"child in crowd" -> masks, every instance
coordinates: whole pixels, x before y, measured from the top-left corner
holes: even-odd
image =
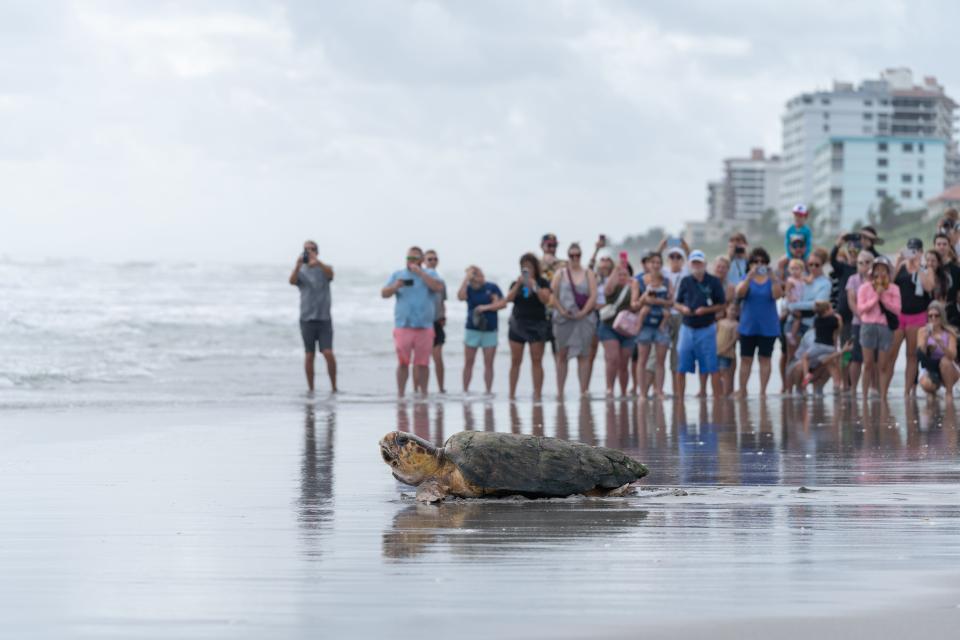
[[[798,351],[802,376],[802,382],[801,391],[813,380],[812,368],[819,366],[828,366],[830,371],[833,376],[835,388],[840,390],[840,378],[837,366],[837,358],[831,356],[837,355],[836,340],[842,325],[842,321],[840,317],[833,309],[829,301],[815,301],[814,308],[816,315],[813,326],[813,339],[807,348]]]
[[[739,307],[735,300],[726,306],[725,313],[718,322],[717,329],[717,343],[718,365],[722,386],[722,392],[724,396],[732,396],[734,389],[734,376],[736,368],[736,347],[738,340],[738,331],[739,321],[738,317]]]
[[[803,298],[804,290],[807,284],[804,262],[799,259],[791,259],[788,264],[788,276],[785,286],[785,296],[787,304],[799,302]],[[787,336],[788,343],[792,346],[797,346],[801,324],[801,318],[799,314],[795,314],[792,319],[790,330]],[[781,317],[782,322],[787,319],[788,313],[786,304],[784,305]]]
[[[804,261],[809,255],[813,246],[812,232],[806,223],[808,215],[807,207],[802,204],[798,204],[793,208],[794,224],[789,227],[785,234],[785,252],[790,256],[790,249],[792,241],[803,240],[804,244]]]

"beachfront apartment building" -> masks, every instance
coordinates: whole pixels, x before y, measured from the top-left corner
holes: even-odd
[[[825,230],[832,234],[866,222],[869,211],[876,208],[885,196],[897,201],[903,211],[927,208],[927,201],[944,190],[947,144],[944,139],[921,137],[891,136],[832,136],[824,140],[814,151],[813,168],[811,174],[812,193],[809,201],[825,218]]]
[[[707,204],[708,220],[715,221],[723,220],[744,223],[761,220],[764,210],[777,207],[780,172],[780,160],[778,156],[767,157],[763,149],[754,147],[748,157],[728,158],[724,160],[724,174],[722,180],[707,183]]]
[[[874,144],[879,144],[882,138],[891,137],[929,141],[939,140],[944,151],[944,162],[939,165],[945,174],[936,180],[940,184],[951,184],[953,180],[960,181],[960,159],[954,141],[954,112],[956,104],[933,77],[924,77],[921,84],[915,84],[911,70],[904,68],[892,68],[882,72],[879,79],[865,80],[857,86],[847,82],[834,82],[832,90],[803,93],[790,99],[782,116],[782,170],[779,188],[779,212],[788,212],[795,203],[815,203],[814,189],[824,187],[823,177],[825,145],[832,148],[834,142],[857,138],[875,138]],[[873,192],[885,191],[905,208],[913,207],[916,197],[905,198],[898,194],[917,191],[915,184],[911,189],[874,187]],[[851,184],[863,184],[863,176],[852,175],[839,181]],[[815,186],[815,165],[818,159],[820,178]],[[929,195],[937,192],[928,187],[920,190]],[[854,162],[847,164],[852,168],[863,168]],[[856,189],[857,198],[862,197],[862,189]],[[822,203],[822,190],[819,194]]]

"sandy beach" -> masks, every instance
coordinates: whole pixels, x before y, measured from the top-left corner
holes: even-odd
[[[892,403],[888,410],[837,400],[778,400],[653,406],[597,401],[564,405],[496,402],[349,402],[317,400],[243,406],[5,411],[0,439],[1,505],[6,523],[0,532],[0,615],[5,636],[23,638],[191,638],[422,637],[423,630],[462,637],[704,637],[903,637],[903,633],[946,638],[960,620],[960,517],[958,435],[954,418],[937,405]],[[413,504],[377,456],[376,440],[395,427],[438,441],[464,428],[554,435],[622,448],[649,464],[653,472],[638,495],[622,499],[451,502],[438,507]]]

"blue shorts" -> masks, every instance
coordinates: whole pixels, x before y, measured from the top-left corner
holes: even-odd
[[[471,329],[465,329],[465,335],[464,342],[467,347],[476,348],[493,348],[497,347],[498,341],[498,331],[482,331]]]
[[[600,342],[613,340],[617,340],[621,348],[632,349],[636,343],[638,337],[634,336],[625,336],[613,330],[612,326],[602,322],[597,326],[597,337]]]
[[[716,334],[716,323],[707,327],[695,329],[683,324],[680,329],[678,341],[678,371],[682,373],[696,373],[696,365],[699,365],[699,372],[705,374],[715,373],[718,369]]]
[[[669,330],[662,330],[657,326],[648,326],[644,325],[637,337],[637,344],[652,344],[654,343],[669,346],[671,341]]]
[[[718,368],[720,370],[726,370],[731,368],[734,364],[734,360],[735,359],[721,356],[717,356]]]

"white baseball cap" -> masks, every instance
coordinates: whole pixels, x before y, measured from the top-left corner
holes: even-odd
[[[796,204],[791,212],[794,214],[806,216],[808,213],[807,207],[803,204]]]
[[[705,263],[706,261],[705,255],[703,251],[695,250],[690,253],[689,262],[701,262]]]

